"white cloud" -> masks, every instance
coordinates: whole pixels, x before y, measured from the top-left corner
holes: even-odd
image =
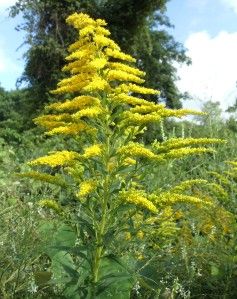
[[[194,99],[204,101],[211,100],[220,102],[223,109],[225,109],[232,104],[237,96],[237,90],[236,86],[237,78],[237,33],[230,33],[223,31],[216,36],[212,38],[206,31],[191,34],[185,42],[185,46],[188,50],[187,54],[192,60],[192,66],[183,66],[178,69],[178,74],[181,80],[177,82],[177,84],[180,90],[184,92],[187,91]],[[186,102],[185,106],[189,105],[193,106],[193,102]]]
[[[235,13],[237,13],[237,0],[221,0],[222,3],[234,10]]]

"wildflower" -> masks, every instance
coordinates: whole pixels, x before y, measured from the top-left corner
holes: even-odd
[[[110,70],[108,73],[107,77],[109,81],[117,80],[118,81],[130,81],[138,83],[143,83],[144,81],[144,80],[135,75],[127,73],[127,72],[119,70]]]
[[[153,159],[154,158],[156,158],[156,155],[150,150],[146,148],[142,145],[138,143],[136,143],[130,142],[129,144],[121,147],[118,151],[118,153],[125,155],[141,157]]]
[[[136,59],[135,59],[131,56],[120,51],[115,49],[107,48],[105,52],[107,56],[119,59],[130,62],[136,62]]]
[[[169,152],[161,156],[165,158],[170,158],[174,159],[184,157],[190,155],[199,155],[205,153],[213,153],[217,152],[213,149],[209,148],[205,148],[199,147],[201,148],[183,148],[170,150]]]
[[[103,112],[103,110],[99,107],[93,107],[91,108],[86,108],[79,111],[73,114],[72,113],[72,118],[75,119],[79,119],[83,117],[87,117],[94,118],[102,114]]]
[[[98,91],[102,91],[109,88],[109,86],[108,82],[104,79],[99,77],[100,76],[95,76],[90,83],[84,86],[83,91],[87,92]]]
[[[91,146],[86,148],[85,151],[85,153],[83,155],[84,158],[89,158],[99,156],[103,155],[102,154],[102,145],[100,144],[95,144]]]
[[[111,69],[117,70],[132,74],[140,77],[141,76],[145,77],[145,72],[142,71],[136,68],[126,65],[122,63],[116,62],[109,62],[108,65]]]
[[[135,159],[127,157],[127,158],[124,159],[123,164],[123,165],[127,166],[134,165],[137,163]]]
[[[151,211],[151,212],[156,213],[158,211],[156,207],[151,201],[147,199],[144,192],[139,190],[129,189],[131,190],[125,191],[124,190],[120,192],[121,199],[133,204],[137,205],[138,207],[140,206]]]
[[[58,111],[67,110],[78,110],[83,108],[86,106],[99,106],[100,104],[100,100],[97,98],[90,96],[78,96],[71,100],[68,100],[64,102],[59,102],[51,104],[47,106],[46,105],[46,109],[53,109]]]
[[[119,94],[122,93],[126,93],[133,92],[143,94],[159,94],[160,92],[156,90],[148,88],[143,87],[135,84],[130,83],[128,84],[122,84],[116,88],[115,87],[115,92]]]
[[[158,152],[167,151],[173,149],[177,149],[189,146],[198,145],[218,144],[225,143],[225,140],[220,139],[216,138],[172,138],[160,143],[157,142],[153,143],[153,147],[160,151]]]
[[[45,134],[50,135],[60,134],[69,135],[77,135],[78,133],[87,131],[88,133],[89,131],[91,132],[95,130],[95,129],[90,128],[89,126],[82,123],[76,124],[72,124],[68,123],[70,124],[63,126],[59,126],[55,128],[54,128]]]
[[[182,194],[170,192],[164,192],[156,196],[152,195],[149,197],[158,204],[168,204],[183,203],[200,204],[204,204],[204,201],[201,199],[197,197]],[[205,202],[206,205],[211,205],[211,203],[209,202]]]
[[[41,157],[31,161],[27,164],[34,166],[39,165],[47,165],[53,167],[59,166],[63,166],[71,164],[75,159],[79,158],[79,154],[75,152],[71,151],[55,151],[57,152],[52,152],[52,153],[46,156]]]
[[[85,197],[91,193],[95,190],[96,186],[97,185],[95,181],[90,179],[91,180],[88,180],[81,182],[80,186],[80,190],[77,194],[77,195],[80,199],[80,197]]]

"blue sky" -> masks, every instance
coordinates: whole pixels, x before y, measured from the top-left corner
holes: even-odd
[[[180,79],[177,84],[181,91],[187,91],[192,96],[194,100],[185,102],[185,106],[199,108],[205,100],[220,101],[223,110],[233,103],[237,93],[236,83],[237,79],[237,0],[169,0],[167,8],[167,14],[175,27],[170,31],[177,41],[182,42],[187,49],[187,53],[191,58],[193,62],[191,67],[176,65]],[[24,62],[22,58],[24,47],[17,51],[17,49],[23,42],[24,33],[14,31],[15,26],[21,22],[20,18],[14,19],[10,19],[6,10],[9,5],[14,4],[15,0],[0,0],[0,82],[1,86],[8,90],[14,89],[16,80],[22,73],[24,66]]]
[[[237,82],[237,0],[171,0],[168,5],[167,9],[167,13],[171,21],[176,27],[170,33],[187,48],[187,53],[192,60],[192,65],[188,67],[184,66],[183,67],[177,66],[178,72],[180,79],[177,83],[177,85],[181,91],[188,91],[194,100],[192,101],[184,102],[184,106],[190,108],[200,108],[205,100],[220,101],[222,109],[225,109],[234,102],[237,95],[236,80]]]

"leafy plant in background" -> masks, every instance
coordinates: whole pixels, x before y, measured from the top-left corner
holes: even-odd
[[[141,259],[146,259],[146,264],[152,263],[154,251],[146,253],[145,249],[150,246],[143,237],[152,230],[165,239],[169,237],[170,225],[164,226],[167,217],[173,214],[171,206],[184,203],[190,203],[200,206],[214,206],[211,199],[204,200],[192,194],[184,194],[181,189],[158,190],[147,182],[147,177],[155,166],[164,164],[168,161],[188,156],[214,152],[213,148],[205,146],[223,142],[219,139],[197,138],[173,138],[159,143],[156,139],[149,147],[138,141],[149,123],[158,123],[169,117],[180,117],[191,114],[201,114],[191,110],[169,110],[162,104],[156,104],[143,99],[142,96],[158,95],[157,91],[142,86],[144,73],[133,66],[135,59],[121,51],[120,47],[109,37],[110,33],[105,27],[106,22],[100,19],[94,20],[87,15],[75,13],[67,18],[67,22],[78,30],[79,39],[69,47],[70,54],[65,58],[68,62],[63,71],[70,72],[70,77],[60,81],[53,93],[61,95],[61,100],[46,106],[46,114],[36,118],[35,123],[44,127],[48,136],[58,135],[58,150],[28,162],[30,166],[39,169],[27,172],[22,175],[56,186],[53,193],[55,198],[49,196],[40,200],[39,205],[52,209],[66,225],[72,228],[76,237],[75,243],[53,246],[52,250],[62,251],[66,260],[59,260],[67,276],[59,277],[55,274],[61,294],[69,298],[104,298],[116,293],[118,298],[129,298],[132,288],[139,284],[157,293],[157,285],[134,266]]]

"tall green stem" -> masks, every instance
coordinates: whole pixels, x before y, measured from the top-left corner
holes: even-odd
[[[107,220],[108,205],[110,186],[110,178],[109,174],[106,174],[104,180],[104,186],[103,190],[104,192],[104,196],[102,197],[101,208],[101,220],[98,226],[97,227],[98,229],[96,233],[96,238],[95,249],[93,257],[92,272],[92,285],[90,297],[92,299],[96,298],[96,286],[98,282],[99,278],[99,272],[101,260],[103,253],[104,246],[103,244],[103,240],[106,228]],[[106,138],[106,148],[105,152],[104,163],[105,167],[107,167],[110,157],[110,134],[108,131],[108,126],[107,122],[105,126]]]

